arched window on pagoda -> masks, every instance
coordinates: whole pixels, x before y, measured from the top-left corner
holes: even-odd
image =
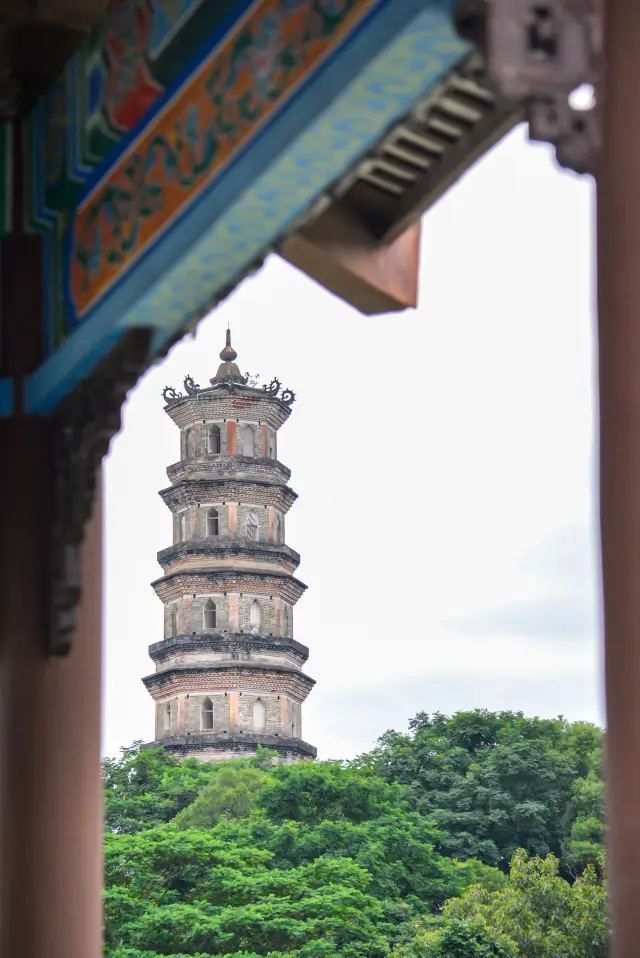
[[[247,532],[247,538],[256,541],[258,538],[258,521],[256,516],[253,512],[249,514],[247,520],[247,524],[246,528]]]
[[[204,629],[215,629],[217,622],[217,615],[216,604],[212,599],[208,599],[204,606]]]
[[[243,455],[249,457],[255,457],[255,433],[254,428],[250,425],[243,425],[241,431],[243,447]]]
[[[205,731],[213,730],[214,726],[214,714],[212,701],[209,697],[205,697],[202,703],[201,716],[201,729]]]
[[[282,517],[280,513],[276,512],[275,517],[275,541],[280,544],[283,540],[283,522]]]
[[[219,535],[219,512],[214,508],[210,508],[207,513],[207,537],[214,537]]]
[[[209,455],[218,454],[221,452],[221,433],[220,426],[216,424],[210,424],[207,428],[207,450]]]
[[[165,731],[170,730],[171,728],[171,703],[166,703],[164,707],[164,727]]]
[[[256,732],[264,732],[266,728],[266,707],[264,703],[261,699],[257,699],[253,706],[253,727]]]
[[[261,623],[261,609],[258,601],[255,598],[251,603],[249,613],[249,619],[250,627],[255,630],[259,630]]]

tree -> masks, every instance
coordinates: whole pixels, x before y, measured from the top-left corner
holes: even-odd
[[[602,781],[601,770],[602,732],[588,723],[568,723],[563,719],[549,720],[525,718],[521,713],[476,710],[448,716],[420,713],[411,721],[409,735],[387,732],[372,752],[359,757],[351,767],[372,771],[392,784],[405,785],[407,802],[434,821],[442,834],[441,851],[458,859],[474,858],[507,871],[515,850],[520,847],[535,855],[556,854],[561,860],[562,874],[574,875],[588,863],[595,863],[602,850]]]
[[[606,958],[608,950],[608,907],[604,883],[592,866],[588,866],[580,877],[572,884],[559,876],[559,863],[555,856],[529,858],[523,850],[518,850],[511,863],[509,883],[499,890],[491,893],[478,886],[468,888],[461,897],[448,902],[444,910],[445,919],[482,920],[491,928],[497,928],[515,942],[520,958]]]
[[[212,828],[221,818],[236,819],[248,817],[255,808],[258,790],[262,789],[269,778],[264,769],[245,764],[225,764],[215,766],[213,778],[200,792],[195,800],[175,817],[178,828],[204,827]]]

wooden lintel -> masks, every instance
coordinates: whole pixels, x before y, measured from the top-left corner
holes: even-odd
[[[338,204],[329,209],[310,226],[288,240],[280,251],[281,256],[330,291],[367,316],[403,310],[417,306],[421,225],[418,221],[390,244],[385,246],[376,241],[351,211]]]

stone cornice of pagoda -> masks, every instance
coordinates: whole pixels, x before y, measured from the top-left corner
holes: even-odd
[[[211,665],[199,664],[173,665],[143,677],[142,681],[154,700],[161,700],[168,695],[187,694],[197,694],[201,692],[237,692],[245,694],[277,694],[286,695],[301,703],[305,700],[315,685],[315,680],[293,667],[273,664],[241,662],[222,662]]]
[[[310,649],[292,638],[285,636],[274,636],[251,633],[207,633],[192,633],[173,636],[150,645],[148,651],[150,658],[155,662],[162,662],[176,653],[201,652],[222,652],[231,654],[239,652],[256,653],[289,652],[302,665],[307,661]]]
[[[187,571],[177,571],[166,574],[151,584],[159,598],[165,603],[185,596],[196,594],[244,593],[268,596],[277,596],[292,604],[296,603],[306,590],[308,586],[290,575],[270,571],[234,569],[215,570],[207,569],[191,569]]]
[[[291,476],[291,471],[277,460],[268,458],[259,458],[240,456],[224,456],[216,453],[216,455],[195,457],[181,460],[168,466],[166,471],[170,482],[174,484],[183,479],[194,480],[214,480],[219,479],[232,481],[245,479],[264,482],[279,486],[286,486]]]
[[[241,568],[254,569],[262,565],[262,571],[271,571],[293,573],[300,565],[300,555],[284,543],[273,543],[265,541],[216,536],[205,538],[179,541],[158,552],[157,559],[164,572],[183,570],[187,571],[197,566],[191,564],[207,560],[216,561],[215,570]]]
[[[198,391],[197,395],[185,396],[173,401],[164,407],[165,411],[178,427],[183,428],[196,422],[205,420],[228,421],[266,422],[275,429],[279,429],[287,420],[291,413],[291,408],[282,400],[263,391],[235,385],[231,393],[224,387],[214,387]]]
[[[158,493],[167,507],[174,512],[186,506],[215,503],[238,503],[278,508],[283,514],[287,513],[298,497],[289,486],[251,479],[222,477],[210,479],[182,479]]]
[[[219,731],[205,732],[168,736],[143,746],[144,749],[163,748],[170,752],[185,754],[195,751],[199,752],[232,750],[254,754],[258,746],[284,753],[297,755],[304,758],[317,758],[317,748],[300,739],[283,737],[276,735],[258,733],[252,730],[244,732]]]

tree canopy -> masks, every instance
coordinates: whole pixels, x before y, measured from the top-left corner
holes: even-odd
[[[394,950],[394,958],[606,958],[608,951],[608,910],[604,883],[592,865],[587,867],[572,885],[558,876],[558,859],[551,855],[531,858],[522,850],[517,851],[511,863],[509,881],[500,889],[492,892],[480,886],[469,887],[461,896],[446,903],[442,918],[434,925],[416,923],[415,938]]]
[[[334,958],[421,958],[603,958],[607,916],[601,864],[602,817],[601,734],[593,726],[528,719],[513,713],[467,712],[450,717],[417,715],[408,735],[387,732],[372,752],[351,763],[315,762],[279,766],[265,750],[253,758],[219,763],[178,762],[162,749],[148,750],[135,745],[103,764],[106,816],[105,958]]]
[[[354,762],[354,767],[370,769],[390,782],[406,786],[416,809],[433,820],[444,835],[440,850],[457,859],[475,858],[507,871],[514,852],[520,847],[536,857],[553,853],[560,861],[561,874],[574,878],[588,864],[597,864],[602,853],[603,831],[602,732],[592,724],[524,717],[522,713],[475,710],[449,716],[420,713],[411,721],[408,735],[390,731],[380,738],[377,747]]]

